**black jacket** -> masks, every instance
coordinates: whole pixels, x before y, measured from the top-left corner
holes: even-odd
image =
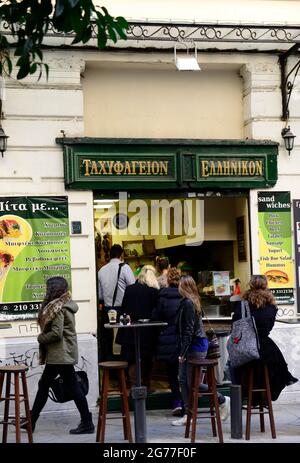
[[[152,312],[157,303],[159,290],[148,286],[137,281],[135,283],[126,287],[122,304],[122,312],[130,315],[132,322],[136,322],[140,319],[151,319]],[[143,347],[149,347],[154,348],[156,341],[156,329],[146,327],[142,329],[140,339],[140,345]],[[117,333],[116,342],[120,344],[134,345],[134,337],[133,330],[129,328],[120,328]]]
[[[158,338],[158,341],[156,349],[156,359],[166,361],[171,363],[178,362],[179,350],[179,337],[177,331],[177,323],[179,314],[181,297],[177,287],[167,287],[160,290],[159,295],[158,304],[151,315],[153,320],[168,322],[168,326],[162,330]]]
[[[180,338],[180,356],[185,357],[191,346],[193,341],[195,337],[205,338],[206,336],[201,316],[197,314],[194,306],[191,300],[186,298],[183,298],[180,304],[180,313],[178,323],[178,330]]]
[[[287,364],[279,348],[269,335],[274,325],[277,311],[276,306],[269,304],[261,308],[259,308],[249,303],[251,315],[254,317],[257,329],[260,346],[260,360],[268,365],[268,369],[270,382],[271,396],[273,401],[277,400],[281,392],[287,385],[291,378],[291,374],[288,370]],[[236,301],[232,322],[241,318],[241,303]],[[260,361],[254,363],[257,367],[257,374],[255,380],[255,386],[261,386],[261,378],[259,374]],[[238,370],[242,371],[243,367],[240,367]]]

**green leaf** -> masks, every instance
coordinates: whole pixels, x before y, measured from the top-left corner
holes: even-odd
[[[117,36],[114,29],[109,25],[108,24],[107,28],[109,36],[113,41],[115,44],[117,41]]]
[[[68,0],[68,2],[71,7],[71,8],[75,8],[76,6],[80,1],[81,0]]]
[[[30,70],[29,64],[27,65],[22,65],[19,70],[17,74],[17,79],[20,80],[24,78],[29,74]]]
[[[48,81],[49,73],[49,68],[48,64],[44,63],[44,65],[46,73],[46,78]]]
[[[33,63],[30,67],[30,74],[34,74],[36,72],[37,68],[37,63]]]
[[[117,22],[122,29],[126,29],[127,30],[129,26],[128,23],[124,17],[119,16],[115,18]]]
[[[98,47],[101,49],[105,48],[107,41],[107,37],[102,27],[98,27],[98,38],[97,36]]]

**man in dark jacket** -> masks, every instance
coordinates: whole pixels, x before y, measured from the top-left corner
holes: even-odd
[[[179,365],[178,361],[179,351],[179,337],[177,331],[177,324],[179,313],[179,309],[181,298],[178,289],[180,278],[180,273],[176,268],[172,268],[168,271],[167,278],[168,287],[162,288],[159,293],[158,305],[154,310],[152,314],[152,319],[167,322],[168,326],[163,330],[159,336],[156,351],[156,359],[165,362],[167,371],[168,379],[172,395],[172,416],[181,416],[183,411],[183,406],[178,377],[178,369]]]
[[[122,312],[130,316],[132,322],[136,322],[140,319],[150,319],[153,310],[157,303],[159,286],[155,274],[155,268],[149,265],[145,265],[142,269],[135,284],[128,286],[125,291],[122,306]],[[155,345],[155,330],[152,328],[145,327],[140,340],[141,352],[142,380],[144,385],[150,389],[150,385],[152,369],[152,362]],[[132,387],[136,384],[136,365],[135,360],[134,337],[131,329],[119,329],[116,339],[116,342],[122,346],[121,357],[129,363],[129,376]]]

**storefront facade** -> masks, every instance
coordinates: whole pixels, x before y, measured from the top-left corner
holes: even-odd
[[[150,50],[146,42],[136,41],[133,49],[122,44],[105,52],[89,50],[47,50],[44,57],[50,65],[49,81],[30,78],[21,85],[14,80],[7,80],[3,127],[10,137],[8,150],[1,161],[0,197],[67,197],[70,229],[70,270],[73,296],[80,306],[77,323],[81,362],[80,367],[87,368],[91,384],[90,402],[95,404],[98,392],[97,349],[97,294],[94,215],[94,199],[113,198],[120,192],[129,192],[133,198],[157,196],[161,199],[176,196],[184,198],[191,194],[201,199],[213,201],[215,214],[210,213],[209,226],[204,232],[210,241],[218,242],[217,231],[223,222],[223,240],[235,242],[235,254],[238,246],[236,230],[227,226],[226,217],[230,217],[235,228],[236,218],[245,216],[246,261],[240,261],[240,273],[245,275],[261,272],[261,247],[258,193],[289,192],[291,201],[299,199],[299,146],[297,139],[291,157],[284,149],[281,136],[281,77],[277,54],[268,53],[218,52],[201,54],[201,73],[179,73],[174,67],[173,54],[162,42]],[[12,328],[1,331],[0,352],[1,361],[27,361],[31,369],[30,392],[34,396],[36,382],[42,369],[37,365],[36,320],[25,318],[11,321]],[[295,325],[277,323],[272,335],[284,353],[293,375],[299,377],[299,361],[300,329]],[[293,264],[293,298],[280,306],[280,317],[292,317],[297,313],[296,268]],[[295,134],[300,136],[298,106],[293,104],[290,121]],[[297,384],[282,394],[281,400],[300,401]],[[218,210],[218,199],[225,205]],[[223,218],[218,224],[218,214]],[[293,249],[291,260],[296,257]],[[290,243],[295,244],[293,234]]]

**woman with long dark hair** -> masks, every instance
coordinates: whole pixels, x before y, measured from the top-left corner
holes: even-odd
[[[86,398],[78,382],[74,367],[78,360],[78,353],[77,338],[75,328],[75,315],[78,310],[78,305],[71,299],[71,294],[68,290],[68,282],[62,277],[53,277],[47,280],[47,286],[46,295],[38,314],[38,323],[42,332],[38,335],[39,349],[40,354],[39,356],[40,364],[45,364],[44,370],[38,385],[38,391],[31,412],[31,416],[32,430],[34,431],[37,420],[48,399],[49,386],[59,373],[66,386],[72,393],[73,399],[80,414],[81,421],[77,428],[69,430],[71,434],[85,434],[94,432],[94,426]]]
[[[178,358],[179,362],[179,380],[184,406],[184,413],[183,417],[172,422],[173,426],[185,425],[187,421],[187,416],[189,393],[191,382],[192,368],[188,361],[192,359],[203,359],[206,357],[208,348],[208,340],[206,336],[202,320],[200,299],[196,284],[193,278],[189,274],[181,277],[179,285],[179,292],[183,299],[180,305],[180,313],[178,323],[178,327],[180,339],[180,353]],[[220,408],[220,415],[222,420],[226,420],[229,414],[230,401],[229,397],[218,394],[218,400]],[[205,393],[208,388],[207,384],[202,384],[198,387]]]
[[[291,385],[298,381],[289,371],[287,364],[279,348],[269,335],[274,325],[277,311],[276,302],[273,294],[268,288],[268,279],[263,275],[253,275],[249,283],[249,288],[243,295],[243,299],[248,301],[251,314],[254,318],[256,325],[260,347],[260,360],[253,363],[256,367],[254,380],[256,385],[260,385],[262,381],[262,377],[260,377],[260,369],[261,361],[267,365],[270,381],[271,397],[273,401],[277,400],[281,392],[286,386]],[[241,380],[241,375],[245,366],[232,369],[232,382],[239,383]],[[232,319],[233,322],[241,318],[241,302],[236,302]]]

